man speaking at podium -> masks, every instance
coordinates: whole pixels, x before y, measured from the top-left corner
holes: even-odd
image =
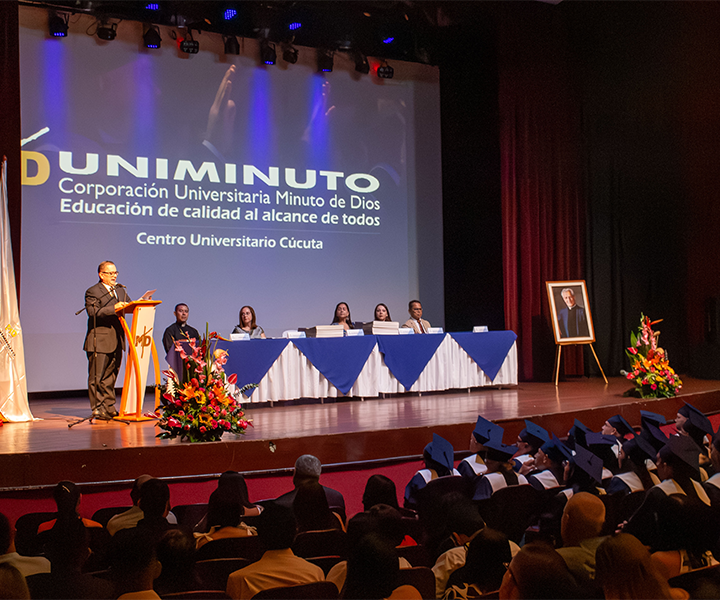
[[[114,263],[110,261],[103,261],[98,268],[100,281],[85,292],[85,308],[88,315],[87,333],[84,344],[89,363],[88,391],[93,417],[97,419],[110,420],[118,414],[115,408],[115,383],[119,370],[125,345],[125,338],[117,311],[125,306],[131,301],[123,285],[117,283],[118,272]]]

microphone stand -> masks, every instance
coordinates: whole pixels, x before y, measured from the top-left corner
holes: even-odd
[[[117,286],[108,291],[99,298],[91,298],[91,303],[96,307],[92,314],[93,324],[93,369],[93,374],[95,397],[97,401],[98,379],[97,346],[96,332],[97,328],[97,305],[103,298],[111,293]],[[89,416],[80,419],[68,424],[68,429],[86,421],[92,422],[96,418],[95,411],[99,408],[106,410],[105,402],[105,398],[101,398],[100,404],[96,404],[95,408]],[[111,419],[129,425],[129,421],[117,418]],[[76,316],[87,310],[87,305],[75,313]]]

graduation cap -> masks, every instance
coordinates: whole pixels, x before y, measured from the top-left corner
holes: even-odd
[[[433,433],[433,441],[425,447],[425,451],[431,456],[432,460],[447,468],[448,470],[452,472],[454,464],[454,452],[452,444],[437,434]]]
[[[574,448],[578,445],[585,447],[587,447],[586,435],[593,432],[577,419],[575,419],[574,424],[569,431],[567,445]]]
[[[603,461],[597,456],[582,446],[576,446],[575,451],[576,453],[573,459],[576,466],[580,468],[597,482],[602,483]]]
[[[598,432],[591,432],[586,435],[586,448],[601,459],[605,467],[614,472],[617,471],[618,465],[617,456],[613,449],[618,439],[612,435],[603,434]]]
[[[607,422],[615,428],[622,437],[629,434],[634,434],[635,432],[632,426],[621,415],[617,414],[607,419]]]
[[[699,471],[699,459],[700,449],[696,443],[688,436],[671,436],[668,441],[667,445],[671,452],[687,464],[691,466],[694,470]]]
[[[644,466],[647,459],[654,461],[656,458],[657,450],[645,439],[641,436],[638,435],[631,439],[624,442],[622,446],[625,453],[633,463],[639,466]]]
[[[519,436],[521,440],[529,444],[535,448],[538,448],[550,440],[550,437],[545,429],[526,419],[525,422],[525,428],[520,432]]]
[[[502,439],[504,429],[500,426],[490,421],[479,415],[473,433],[475,440],[480,444],[484,444],[492,438],[497,438]]]
[[[640,410],[641,418],[641,424],[644,425],[646,421],[650,422],[657,426],[664,425],[668,422],[663,415],[644,410]]]
[[[649,422],[645,422],[646,431],[650,435],[642,436],[655,450],[657,452],[668,443],[668,437],[656,426]]]
[[[562,464],[566,460],[572,459],[572,453],[554,434],[552,439],[546,442],[540,448],[548,457],[552,461],[558,464]]]
[[[689,421],[694,427],[707,434],[713,435],[714,433],[712,425],[709,419],[700,411],[691,405],[686,404],[689,413],[687,417]],[[685,429],[685,424],[682,428]]]
[[[503,462],[509,461],[518,449],[516,445],[507,445],[503,444],[501,438],[497,437],[492,437],[484,445],[487,450],[486,458],[492,460]]]

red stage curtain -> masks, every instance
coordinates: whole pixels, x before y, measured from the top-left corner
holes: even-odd
[[[516,10],[513,2],[500,9],[498,44],[500,128],[503,228],[503,254],[506,327],[515,331],[519,338],[519,379],[524,380],[546,380],[551,379],[555,346],[545,284],[548,280],[583,279],[584,215],[581,189],[580,112],[569,63],[564,24],[560,12],[554,6],[525,4],[522,11]],[[582,374],[583,368],[581,348],[568,348],[563,354],[565,374]]]

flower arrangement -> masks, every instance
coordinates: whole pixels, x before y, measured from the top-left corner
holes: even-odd
[[[249,384],[231,393],[230,388],[238,381],[235,374],[226,377],[223,367],[227,361],[227,351],[215,348],[219,337],[216,332],[208,333],[206,325],[206,334],[199,340],[175,341],[175,347],[183,360],[183,372],[180,376],[171,369],[162,373],[166,376],[165,385],[159,386],[162,393],[162,406],[158,407],[159,419],[157,426],[164,430],[155,437],[162,438],[174,438],[179,436],[192,442],[215,441],[220,440],[224,433],[244,434],[248,426],[252,426],[251,420],[246,419],[239,400],[243,392],[258,385]]]
[[[658,346],[659,331],[653,331],[652,326],[663,320],[652,321],[641,312],[640,325],[636,332],[631,332],[631,346],[625,349],[631,363],[631,371],[620,371],[629,380],[635,384],[635,388],[626,393],[626,395],[634,395],[644,398],[674,397],[682,386],[682,382],[675,372],[669,365],[669,360],[666,351]]]

